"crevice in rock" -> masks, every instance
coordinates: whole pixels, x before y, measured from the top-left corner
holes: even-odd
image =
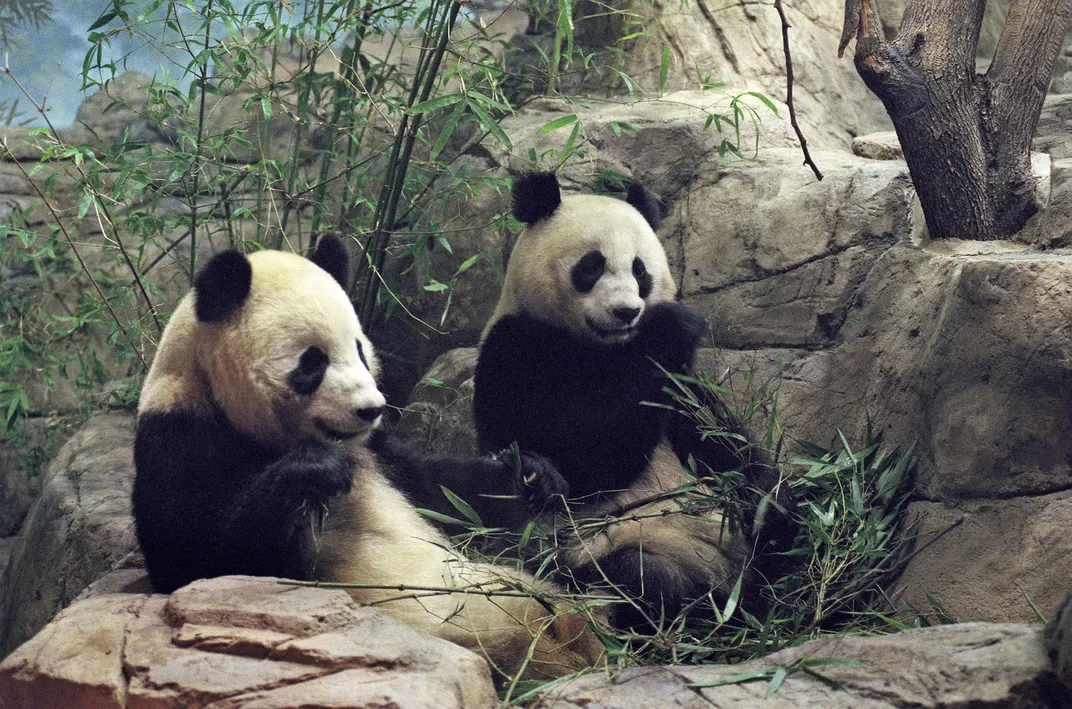
[[[799,269],[818,262],[842,255],[855,248],[860,248],[870,251],[872,245],[856,244],[849,244],[842,246],[837,246],[825,252],[813,256],[781,269],[765,269],[756,265],[755,268],[761,272],[753,277],[745,277],[723,285],[715,286],[701,286],[686,295],[691,296],[717,294],[744,285],[763,282],[772,278],[789,274]],[[890,243],[876,258],[889,249]]]
[[[737,58],[730,43],[718,21],[715,19],[711,11],[703,0],[696,0],[696,4],[710,27],[710,31],[717,41],[723,54],[731,66],[734,73],[742,73]]]
[[[1043,487],[1036,491],[1029,493],[1018,491],[1006,493],[992,493],[970,498],[948,498],[924,496],[918,489],[912,497],[912,502],[923,502],[957,506],[963,504],[995,502],[1018,500],[1034,500],[1041,497],[1072,491],[1072,484],[1049,487]]]

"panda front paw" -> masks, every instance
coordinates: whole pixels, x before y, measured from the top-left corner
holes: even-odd
[[[330,442],[310,440],[299,444],[293,448],[278,461],[269,466],[270,475],[274,480],[282,498],[290,504],[313,503],[324,503],[337,496],[348,493],[352,487],[354,460],[343,446]]]
[[[645,313],[639,325],[642,341],[646,351],[654,360],[669,371],[678,371],[685,366],[691,364],[700,341],[707,328],[706,322],[701,314],[694,309],[678,302],[667,302],[654,305]]]
[[[569,485],[550,460],[539,454],[526,451],[521,451],[516,483],[518,494],[532,513],[536,516],[548,511],[556,511],[562,508],[569,493]]]

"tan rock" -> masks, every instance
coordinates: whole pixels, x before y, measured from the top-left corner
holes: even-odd
[[[909,517],[919,520],[916,548],[920,549],[897,584],[898,599],[909,602],[915,609],[931,618],[936,614],[925,592],[936,594],[944,610],[959,621],[1039,621],[1032,604],[1045,614],[1057,606],[1072,576],[1072,541],[1067,537],[1072,514],[1072,492],[1067,491],[1045,496],[952,503],[915,502],[909,508]]]
[[[1045,631],[1046,649],[1058,678],[1068,687],[1072,688],[1072,586],[1061,602],[1050,615]]]
[[[673,72],[667,85],[673,89],[696,83],[698,73],[725,84],[730,93],[756,88],[775,100],[785,96],[785,61],[780,20],[772,5],[743,3],[732,0],[703,0],[686,4],[658,0],[630,8],[643,14],[648,23],[646,36],[638,40],[625,68],[645,90],[657,90],[664,48],[670,47]],[[813,0],[784,4],[790,25],[795,79],[795,104],[808,141],[814,147],[847,147],[853,136],[888,128],[889,122],[881,103],[870,93],[856,72],[851,57],[838,58],[837,53],[845,4],[831,0]]]
[[[414,390],[399,423],[400,430],[405,431],[411,443],[423,450],[432,450],[445,455],[468,455],[477,451],[478,447],[472,413],[473,379],[478,352],[476,347],[451,349],[438,358]]]
[[[351,709],[382,706],[479,708],[497,705],[488,666],[479,656],[445,641],[429,637],[370,608],[359,608],[344,591],[291,586],[265,578],[226,577],[196,582],[168,596],[145,594],[107,594],[79,601],[62,612],[44,630],[0,663],[0,708],[11,709],[52,706],[126,709],[224,707],[331,707]]]
[[[762,707],[772,709],[917,709],[980,706],[996,709],[1055,708],[1069,706],[1072,695],[1053,679],[1038,627],[976,623],[925,628],[879,637],[839,637],[815,641],[753,661],[733,666],[630,668],[610,678],[595,673],[558,685],[544,694],[537,706],[559,709],[607,707],[677,707],[711,709]],[[789,667],[800,661],[815,663],[811,669],[841,686],[833,687],[799,670],[790,674],[773,695],[767,697],[769,680],[704,687],[720,679],[765,668]],[[832,664],[818,664],[828,658]]]
[[[903,151],[895,131],[881,131],[854,138],[852,144],[852,153],[858,156],[874,160],[892,160],[903,159]]]

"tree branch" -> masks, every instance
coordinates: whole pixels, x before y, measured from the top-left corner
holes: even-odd
[[[842,57],[849,42],[856,39],[858,48],[862,40],[869,39],[882,43],[881,26],[876,13],[869,0],[846,0],[843,30],[838,49],[838,58]]]
[[[996,48],[993,60],[987,72],[987,77],[993,85],[1005,84],[1010,95],[1017,96],[1045,94],[1048,88],[1054,62],[1061,49],[1063,40],[1072,18],[1072,0],[1013,0]]]
[[[782,4],[782,0],[774,0],[774,6],[780,17],[783,41],[783,51],[786,62],[787,90],[786,101],[789,111],[791,124],[798,138],[804,157],[804,164],[810,167],[818,180],[822,180],[823,176],[810,154],[807,147],[807,142],[798,124],[793,99],[794,78],[789,39],[788,33],[790,26]]]

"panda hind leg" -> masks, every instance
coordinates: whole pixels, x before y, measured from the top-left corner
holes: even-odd
[[[610,621],[614,627],[624,630],[649,631],[666,623],[672,622],[691,601],[709,592],[711,588],[706,575],[692,573],[675,558],[642,549],[638,546],[617,547],[607,555],[574,568],[572,572],[573,581],[588,589],[613,587],[626,598],[613,606]]]

